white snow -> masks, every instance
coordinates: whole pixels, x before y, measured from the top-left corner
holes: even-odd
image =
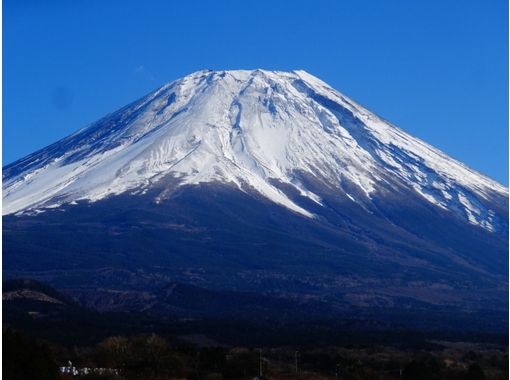
[[[3,198],[3,214],[17,213],[80,200],[97,201],[108,196],[125,192],[143,193],[154,184],[175,177],[180,185],[216,182],[229,183],[244,191],[255,191],[270,200],[306,217],[313,217],[312,213],[296,203],[275,185],[275,180],[294,187],[300,195],[322,205],[321,198],[303,185],[295,173],[306,173],[342,193],[342,181],[350,181],[368,201],[381,184],[397,183],[414,190],[428,202],[457,213],[470,222],[487,229],[492,230],[493,210],[480,210],[481,204],[474,205],[461,189],[466,189],[485,200],[495,193],[507,195],[507,189],[383,120],[313,76],[303,71],[286,72],[237,70],[233,71],[200,71],[166,85],[135,103],[62,140],[59,144],[67,148],[60,150],[49,147],[30,158],[34,165],[19,171],[28,159],[24,159],[4,169]],[[342,114],[349,115],[354,122],[343,121]],[[356,203],[352,193],[344,194]]]

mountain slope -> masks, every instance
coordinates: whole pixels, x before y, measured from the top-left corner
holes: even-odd
[[[178,185],[217,182],[234,184],[242,190],[253,189],[269,199],[307,217],[313,217],[313,213],[293,201],[273,181],[284,184],[320,205],[321,197],[303,184],[302,176],[310,176],[327,187],[348,196],[354,202],[369,204],[374,192],[400,192],[402,188],[413,190],[427,201],[488,230],[505,228],[491,202],[494,197],[507,198],[506,188],[471,170],[440,152],[387,123],[304,71],[288,73],[257,71],[198,72],[164,86],[148,96],[53,145],[6,167],[4,171],[4,214],[33,209],[55,206],[80,200],[100,200],[110,195],[128,192],[141,193],[158,184],[166,183],[156,202]]]
[[[411,310],[427,318],[438,312],[477,318],[481,315],[506,315],[508,295],[508,190],[383,120],[304,71],[288,72],[250,71],[197,72],[168,85],[60,141],[4,168],[4,273],[9,277],[34,277],[84,298],[97,299],[97,288],[126,292],[154,291],[173,281],[215,291],[262,293],[290,299],[305,299],[328,304],[338,313],[349,317],[363,309],[373,315]],[[490,325],[477,319],[473,325]]]

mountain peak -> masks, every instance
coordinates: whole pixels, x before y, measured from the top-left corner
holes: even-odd
[[[304,217],[313,218],[316,213],[305,204],[323,205],[319,189],[325,189],[369,209],[373,193],[399,192],[403,189],[411,190],[432,206],[446,210],[470,223],[489,230],[498,229],[500,223],[489,203],[493,195],[508,197],[505,188],[383,120],[304,70],[286,71],[255,70],[199,71],[165,85],[137,101],[50,146],[7,166],[4,170],[4,214],[30,211],[34,212],[80,201],[94,201],[124,193],[143,195],[150,189],[159,189],[154,202],[160,202],[178,187],[215,182],[228,184],[242,191],[259,195]]]

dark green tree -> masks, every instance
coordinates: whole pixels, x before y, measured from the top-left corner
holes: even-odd
[[[469,366],[466,376],[466,380],[481,380],[485,379],[485,375],[483,371],[478,363],[474,363]]]
[[[428,360],[426,361],[413,361],[408,364],[404,369],[403,374],[403,380],[441,380],[441,369],[439,365],[436,360]]]
[[[8,329],[3,330],[3,379],[8,380],[31,380],[35,379],[42,380],[52,380],[59,379],[59,370],[49,348],[46,344],[36,341],[23,335],[19,332]]]

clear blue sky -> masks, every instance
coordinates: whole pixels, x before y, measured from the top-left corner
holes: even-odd
[[[262,68],[284,70],[305,69],[395,124],[508,186],[508,6],[506,0],[441,0],[261,1],[125,1],[3,0],[3,161],[4,165],[52,142],[138,98],[162,84],[203,68],[216,69]]]

